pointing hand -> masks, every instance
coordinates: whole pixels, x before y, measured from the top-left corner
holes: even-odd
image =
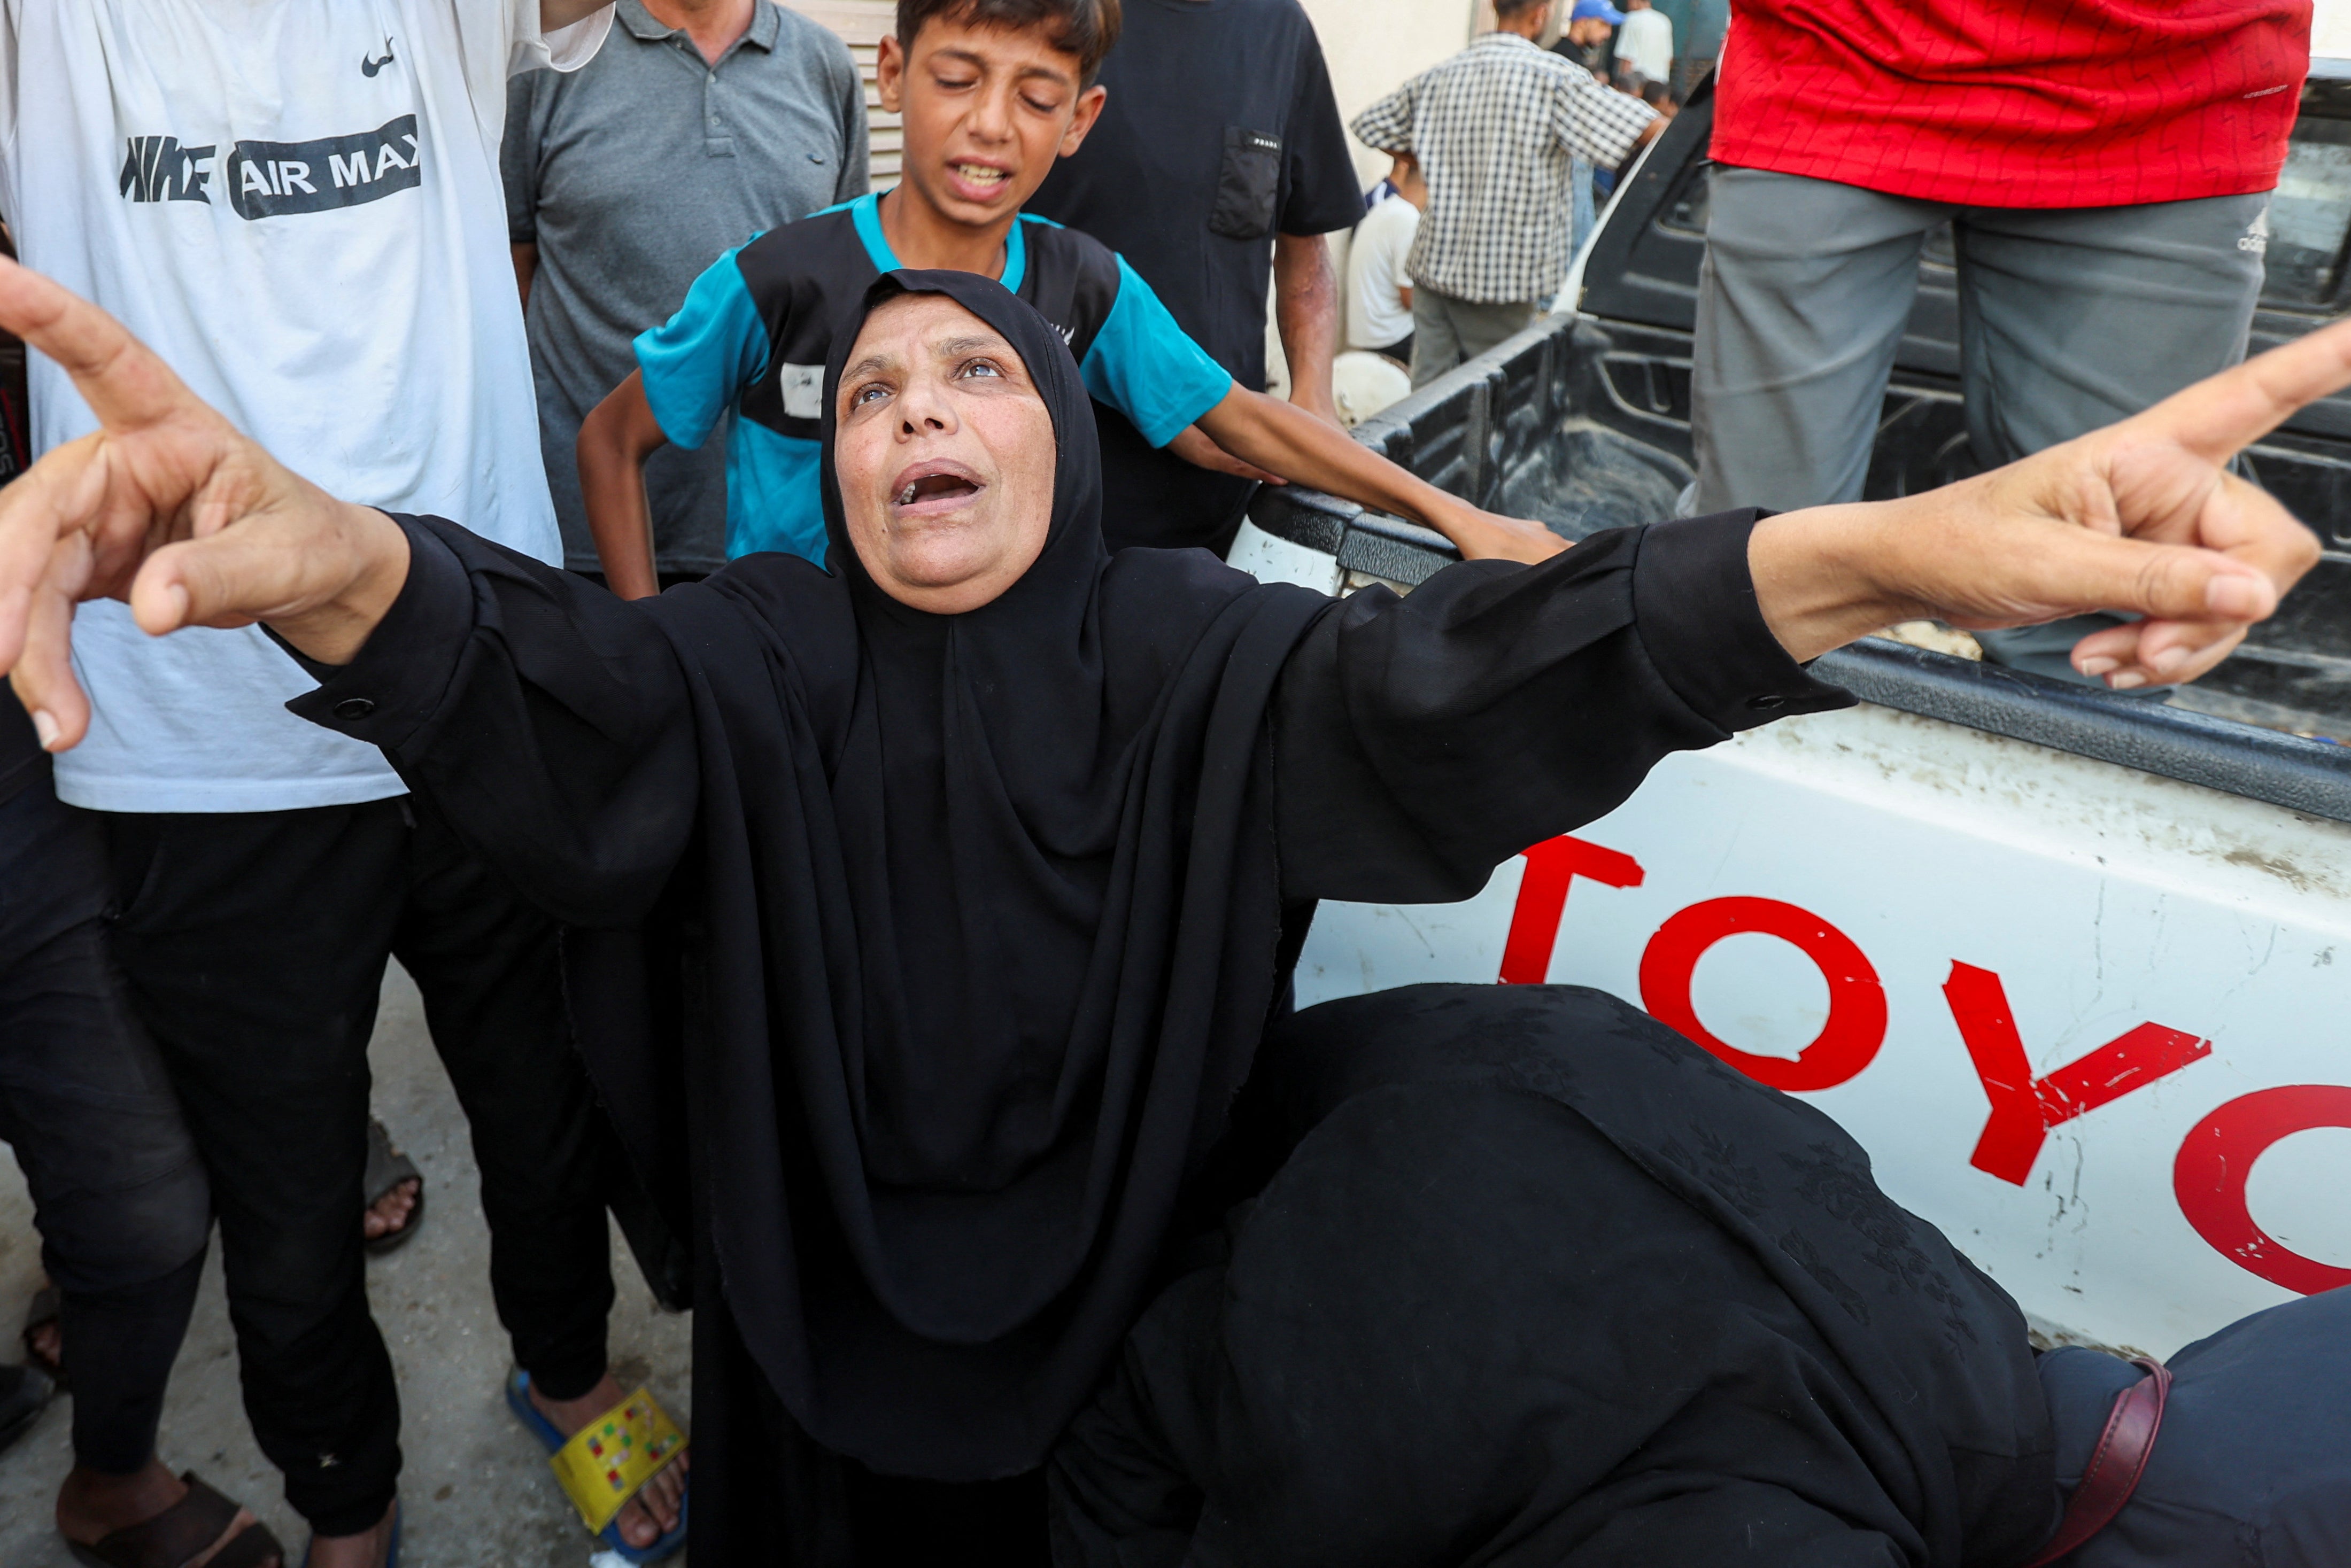
[[[2195,679],[2228,655],[2319,557],[2319,542],[2268,493],[2227,470],[2232,457],[2304,406],[2351,383],[2351,320],[2334,325],[2196,384],[2136,416],[1968,481],[1895,502],[1816,508],[1767,519],[1754,533],[1750,559],[1768,622],[1792,653],[1805,659],[1893,621],[1930,616],[1970,630],[2033,624],[2095,610],[2134,612],[2147,618],[2085,636],[2073,652],[2076,669],[2121,688]]]
[[[0,663],[50,751],[68,749],[86,734],[89,710],[68,658],[74,605],[100,596],[127,600],[141,628],[158,636],[187,626],[235,627],[266,620],[312,657],[348,660],[396,597],[406,574],[406,536],[384,514],[338,501],[287,470],[193,394],[157,357],[106,313],[38,275],[0,258],[0,324],[64,367],[101,424],[99,431],[55,449],[0,493]]]

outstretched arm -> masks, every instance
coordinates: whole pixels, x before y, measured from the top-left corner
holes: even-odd
[[[335,499],[287,469],[191,393],[159,358],[102,311],[13,262],[0,261],[0,323],[67,369],[102,429],[50,452],[0,495],[0,662],[51,751],[68,749],[86,733],[89,706],[71,671],[68,643],[74,604],[103,596],[128,600],[141,628],[154,636],[192,626],[238,627],[264,619],[306,654],[329,663],[350,659],[396,597],[407,572],[407,537],[384,514]]]
[[[100,310],[16,265],[0,262],[0,322],[64,365],[102,424],[99,432],[50,453],[0,495],[0,663],[52,752],[75,744],[87,731],[90,708],[71,670],[69,639],[75,603],[96,597],[127,597],[142,629],[158,636],[188,626],[268,625],[328,682],[292,704],[304,716],[383,749],[412,787],[431,795],[467,840],[546,908],[574,923],[622,924],[659,889],[691,829],[696,763],[681,668],[654,618],[569,575],[476,538],[453,524],[394,518],[338,500],[290,472],[195,398],[158,358]]]
[[[1820,508],[1761,520],[1743,513],[1604,533],[1531,570],[1471,562],[1442,571],[1406,599],[1369,589],[1323,618],[1301,643],[1283,676],[1276,763],[1285,885],[1293,895],[1409,902],[1465,898],[1509,854],[1600,815],[1628,795],[1659,758],[1786,715],[1844,704],[1844,694],[1811,680],[1800,663],[1898,619],[1932,615],[1971,628],[2025,624],[2103,607],[2139,612],[2148,618],[2092,634],[2075,648],[2076,667],[2122,688],[2194,678],[2227,654],[2317,557],[2317,542],[2269,496],[2227,472],[2228,459],[2304,403],[2351,381],[2351,324],[2343,324],[2202,383],[2134,419],[1967,483],[1898,502]]]
[[[2319,541],[2267,493],[2228,470],[2230,460],[2304,406],[2351,383],[2351,322],[2340,322],[2188,388],[2139,415],[1964,482],[1894,502],[1815,508],[1771,518],[1756,529],[1750,556],[1757,595],[1775,635],[1794,657],[1806,659],[1896,620],[1929,616],[1971,630],[2034,624],[2098,608],[2135,612],[2148,618],[2087,636],[2074,649],[2075,668],[2120,689],[2194,680],[2227,656],[2320,556]]]
[[[1474,895],[1498,864],[1529,846],[1600,817],[1625,799],[1667,753],[1708,746],[1776,717],[1850,704],[1849,695],[1813,680],[1773,639],[1749,585],[1746,564],[1756,515],[1750,512],[1604,532],[1532,568],[1471,561],[1441,570],[1407,597],[1369,587],[1323,616],[1301,640],[1284,669],[1275,712],[1276,830],[1287,894],[1374,902],[1447,902]]]
[[[1399,514],[1444,533],[1467,556],[1539,562],[1567,547],[1542,524],[1492,515],[1437,489],[1352,439],[1334,421],[1324,421],[1299,401],[1284,402],[1242,385],[1184,331],[1147,284],[1122,258],[1117,299],[1080,363],[1090,394],[1125,415],[1145,440],[1196,465],[1265,482],[1304,483],[1372,508]]]
[[[2226,471],[2229,458],[2305,404],[2351,382],[2351,321],[2319,331],[2191,388],[2141,415],[1970,481],[1902,501],[1815,509],[1765,520],[1745,541],[1743,584],[1780,656],[1804,660],[1897,618],[1929,614],[1971,628],[2031,624],[2097,608],[2137,613],[2148,618],[2094,634],[2076,647],[2076,664],[2119,685],[2194,678],[2227,654],[2317,557],[2317,543],[2267,494]],[[315,660],[350,659],[382,618],[408,576],[408,535],[381,514],[337,500],[290,472],[191,394],[162,363],[101,311],[14,263],[0,261],[0,323],[67,367],[103,428],[50,453],[0,495],[0,662],[56,750],[79,740],[89,714],[68,661],[72,605],[84,597],[121,597],[148,632],[265,621]],[[1323,436],[1367,460],[1373,455],[1301,410],[1272,405],[1311,451]],[[1452,571],[1506,575],[1510,568],[1468,563]]]
[[[1488,513],[1425,482],[1301,407],[1237,385],[1196,425],[1224,452],[1249,465],[1367,506],[1417,521],[1445,535],[1469,559],[1492,558],[1530,563],[1546,559],[1566,548],[1568,544],[1540,523]]]

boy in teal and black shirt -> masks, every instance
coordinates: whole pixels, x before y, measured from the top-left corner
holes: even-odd
[[[643,459],[664,442],[698,448],[728,411],[728,556],[784,549],[822,565],[825,541],[816,468],[823,377],[834,323],[882,274],[904,267],[967,270],[996,277],[1063,334],[1092,396],[1125,416],[1149,441],[1203,465],[1274,481],[1291,480],[1434,526],[1470,555],[1538,560],[1563,546],[1543,525],[1495,516],[1433,488],[1303,410],[1241,387],[1182,331],[1141,276],[1095,240],[1018,211],[1058,158],[1077,148],[1103,100],[1092,78],[1115,36],[1116,11],[1098,0],[900,0],[897,36],[882,41],[878,79],[884,108],[904,114],[904,182],[758,236],[707,268],[672,320],[636,339],[639,369],[584,421],[579,443],[583,497],[609,583],[626,597],[656,591],[643,484]]]
[[[643,395],[664,436],[674,445],[698,448],[731,405],[737,414],[727,439],[727,553],[732,557],[766,550],[789,550],[822,564],[826,539],[816,474],[822,379],[836,309],[861,297],[877,275],[902,267],[882,228],[878,195],[869,194],[766,234],[723,256],[696,281],[677,315],[636,340]],[[1185,334],[1149,287],[1120,257],[1082,234],[1025,214],[1007,231],[1001,284],[1039,310],[1067,341],[1091,396],[1124,414],[1155,446],[1163,446],[1214,410],[1232,389],[1234,379]]]

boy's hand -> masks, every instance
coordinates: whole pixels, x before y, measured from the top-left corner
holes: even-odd
[[[1225,454],[1236,453],[1270,478],[1270,471],[1369,508],[1415,520],[1442,534],[1470,558],[1501,558],[1534,563],[1556,554],[1567,545],[1541,524],[1489,514],[1426,483],[1299,407],[1236,385],[1196,426]]]
[[[286,469],[192,393],[156,356],[100,309],[16,264],[0,259],[0,324],[66,368],[102,429],[52,451],[0,493],[0,662],[50,751],[67,750],[86,733],[89,706],[70,669],[70,629],[76,603],[104,596],[128,600],[141,628],[156,636],[187,626],[234,628],[266,619],[315,658],[350,659],[399,593],[407,569],[406,535],[383,514],[338,501]]]
[[[1430,524],[1455,544],[1465,559],[1499,559],[1532,564],[1550,558],[1569,547],[1572,544],[1538,521],[1514,518],[1463,505],[1431,519]]]

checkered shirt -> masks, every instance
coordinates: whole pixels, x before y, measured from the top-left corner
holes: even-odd
[[[1416,284],[1461,300],[1480,303],[1538,301],[1551,297],[1562,284],[1569,255],[1572,157],[1611,167],[1623,163],[1656,112],[1640,100],[1604,88],[1583,68],[1512,33],[1490,33],[1358,115],[1350,129],[1372,148],[1416,155],[1429,189],[1429,204],[1405,266]]]

